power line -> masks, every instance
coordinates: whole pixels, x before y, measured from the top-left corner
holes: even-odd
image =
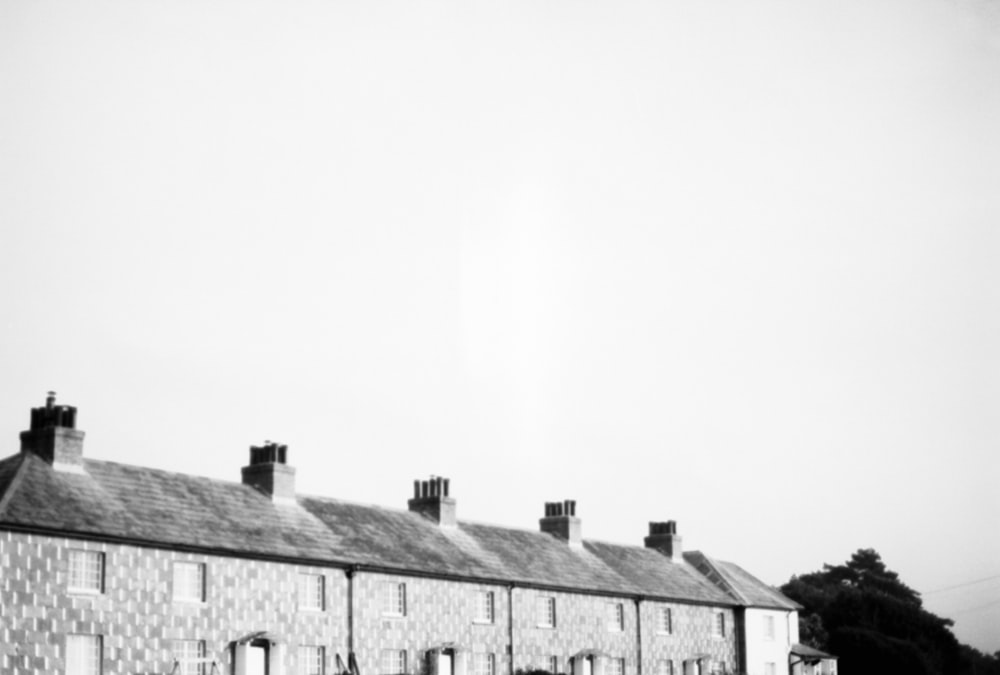
[[[996,605],[1000,604],[1000,599],[993,601],[985,604],[947,613],[951,615],[955,615],[973,612],[988,608]]]
[[[982,583],[996,579],[1000,579],[1000,574],[955,585],[941,588],[925,592],[920,595],[924,596],[946,591],[965,587]]]

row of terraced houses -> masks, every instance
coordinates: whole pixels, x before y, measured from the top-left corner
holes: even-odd
[[[253,447],[239,483],[83,458],[84,433],[76,428],[76,408],[57,404],[51,393],[44,407],[32,409],[30,429],[21,434],[21,452],[0,461],[0,669],[3,673],[237,675],[508,675],[533,669],[568,675],[832,674],[835,660],[798,644],[798,605],[734,564],[683,550],[673,521],[651,523],[643,545],[627,546],[583,539],[574,501],[546,503],[537,531],[458,521],[448,479],[416,481],[405,511],[297,494],[285,445]]]

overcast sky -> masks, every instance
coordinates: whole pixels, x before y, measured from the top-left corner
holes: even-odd
[[[1000,459],[1000,5],[982,0],[677,1],[375,2],[5,1],[0,7],[0,435],[9,455],[48,388],[79,409],[87,456],[237,480],[250,444],[287,442],[301,492],[405,508],[414,478],[450,476],[461,518],[535,529],[545,501],[576,498],[586,537],[641,545],[649,520],[676,519],[686,547],[737,563],[773,585],[873,546],[935,612],[955,619],[958,638],[987,651],[1000,650]]]

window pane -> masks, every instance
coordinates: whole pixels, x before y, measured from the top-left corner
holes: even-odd
[[[382,655],[382,675],[400,675],[406,672],[406,650],[383,650]]]
[[[324,578],[322,575],[310,574],[299,574],[298,599],[300,609],[317,610],[324,610]]]
[[[206,671],[204,662],[205,656],[205,645],[204,641],[192,640],[176,640],[173,645],[173,657],[178,663],[177,675],[204,675]]]
[[[75,590],[81,590],[97,592],[103,592],[103,554],[99,552],[72,550],[69,553],[69,588]]]
[[[487,591],[479,593],[477,601],[477,614],[476,618],[478,621],[492,623],[494,622],[494,592]]]
[[[396,616],[405,616],[406,612],[406,583],[386,582],[384,586],[383,605],[383,613]]]
[[[193,601],[200,602],[204,601],[204,563],[175,562],[173,570],[173,596],[175,600]]]
[[[556,626],[555,597],[538,597],[538,622],[539,626],[552,627]]]
[[[672,633],[672,612],[671,608],[661,606],[659,616],[659,622],[658,631],[662,633],[668,634]]]
[[[301,646],[299,652],[299,669],[300,675],[324,675],[325,671],[325,648],[321,646]]]

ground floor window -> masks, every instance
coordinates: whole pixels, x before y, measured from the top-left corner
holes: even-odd
[[[407,672],[407,655],[405,650],[383,650],[381,656],[381,675],[401,675]]]
[[[322,646],[302,646],[299,650],[299,671],[300,675],[325,675],[325,648]]]
[[[173,657],[178,665],[176,675],[205,675],[206,670],[204,662],[206,653],[204,640],[176,640],[173,644]]]

